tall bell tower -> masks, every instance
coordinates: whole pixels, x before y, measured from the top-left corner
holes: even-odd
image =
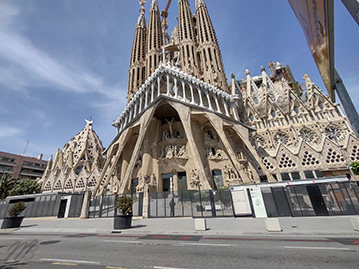
[[[128,86],[127,103],[145,81],[146,77],[145,69],[146,47],[146,39],[147,35],[145,15],[145,9],[144,4],[147,2],[144,0],[140,0],[141,9],[140,7],[140,14],[136,26],[135,34],[132,48],[130,64],[129,73],[129,81]]]
[[[202,73],[201,79],[206,82],[219,88],[227,92],[229,92],[227,84],[227,81],[224,70],[221,53],[215,31],[210,18],[207,7],[204,0],[196,0],[196,13],[197,35],[197,41],[198,45],[197,50],[199,65],[201,69]]]

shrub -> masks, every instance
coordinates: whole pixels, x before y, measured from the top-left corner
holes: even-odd
[[[18,202],[14,204],[9,211],[9,215],[12,217],[16,217],[22,213],[25,209],[26,207],[24,202]]]
[[[355,175],[359,175],[359,162],[351,162],[350,165],[352,170]]]
[[[133,199],[124,195],[122,195],[117,199],[116,208],[124,215],[129,215],[132,211],[132,209]]]

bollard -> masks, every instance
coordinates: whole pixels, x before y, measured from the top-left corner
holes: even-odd
[[[351,217],[351,221],[354,231],[359,231],[359,217]]]
[[[207,229],[206,223],[206,219],[195,219],[195,230],[198,231],[206,231]]]
[[[269,232],[281,232],[282,230],[280,226],[279,219],[277,218],[266,218],[265,221],[266,230]]]

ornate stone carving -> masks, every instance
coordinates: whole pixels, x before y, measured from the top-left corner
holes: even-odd
[[[166,145],[168,146],[163,146],[161,150],[161,159],[169,159],[174,158],[185,157],[187,156],[186,147],[185,145],[180,146],[176,145]]]
[[[289,145],[290,143],[290,141],[288,135],[285,134],[281,132],[279,132],[274,136],[274,140],[276,144],[277,144],[281,143],[285,145]]]
[[[150,177],[150,181],[149,184],[153,186],[156,186],[157,185],[156,181],[156,177],[153,173]]]
[[[225,152],[221,149],[217,148],[206,148],[207,158],[213,160],[224,160],[228,159]]]
[[[340,141],[344,139],[344,136],[342,131],[338,126],[334,125],[329,125],[329,126],[325,128],[325,133],[327,137],[335,142],[336,142]]]
[[[226,178],[232,180],[237,178],[237,176],[233,167],[229,165],[225,165],[224,168],[224,174],[228,177]]]
[[[192,188],[197,187],[195,188],[200,188],[202,186],[199,176],[198,169],[194,168],[196,169],[191,169],[190,175],[189,182]]]
[[[239,162],[243,162],[247,161],[247,159],[244,153],[243,154],[243,150],[239,149],[236,149],[236,157]]]
[[[214,132],[213,131],[206,128],[205,130],[204,128],[204,134],[205,140],[211,140],[218,141],[218,135]]]

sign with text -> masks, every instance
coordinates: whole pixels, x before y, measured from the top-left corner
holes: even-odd
[[[333,0],[288,0],[301,26],[306,37],[307,42],[325,85],[332,101],[335,102],[334,83],[334,34],[333,25],[334,15]]]
[[[254,212],[256,218],[265,218],[267,217],[267,213],[265,207],[265,206],[263,198],[262,193],[259,187],[253,186],[255,187],[250,187],[250,194]]]

